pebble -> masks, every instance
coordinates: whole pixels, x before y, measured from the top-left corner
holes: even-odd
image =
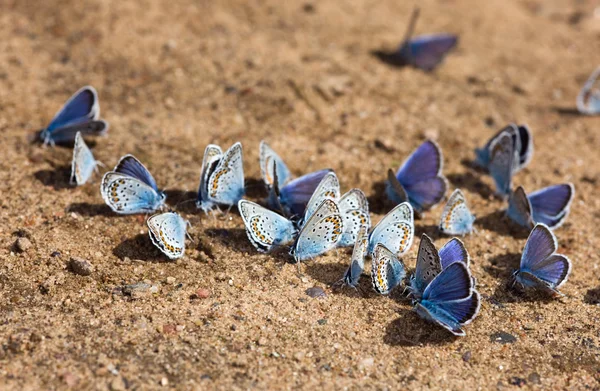
[[[535,372],[532,372],[528,377],[528,381],[533,384],[540,384],[541,382],[541,378],[539,374]]]
[[[122,377],[118,376],[120,377],[116,377],[111,381],[110,385],[110,389],[113,391],[122,391],[126,389],[126,386],[124,381]]]
[[[305,291],[307,295],[313,298],[324,298],[327,296],[323,288],[315,286],[307,289]]]
[[[60,376],[62,380],[67,386],[67,387],[72,388],[76,386],[78,382],[78,378],[73,374],[70,372],[65,372]]]
[[[368,357],[359,361],[358,366],[358,367],[360,370],[364,370],[368,369],[374,365],[374,358],[372,357]]]
[[[260,337],[257,342],[259,346],[265,346],[268,342],[266,338],[264,337]]]
[[[174,284],[176,280],[174,277],[170,276],[166,278],[166,280],[168,284]]]
[[[472,356],[472,355],[471,351],[466,351],[462,356],[462,360],[465,362],[469,362]]]
[[[211,295],[211,291],[205,288],[198,288],[195,293],[198,298],[203,299],[209,298]]]
[[[507,344],[516,342],[517,338],[514,336],[508,333],[501,331],[496,333],[495,333],[490,336],[490,341],[503,344]]]
[[[69,259],[69,263],[68,268],[75,274],[83,276],[90,276],[94,269],[92,264],[88,261],[82,258],[73,257]]]
[[[28,238],[24,237],[19,237],[15,242],[15,246],[14,246],[17,251],[22,253],[25,252],[32,247],[32,243],[31,242]]]
[[[163,387],[168,385],[169,383],[168,379],[166,378],[168,377],[162,377],[160,383],[162,387],[163,385]]]

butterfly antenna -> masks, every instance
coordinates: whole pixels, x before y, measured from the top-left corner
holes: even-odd
[[[408,27],[405,33],[405,34],[404,38],[402,42],[404,44],[409,41],[412,36],[420,13],[420,9],[419,7],[415,7],[412,12]]]

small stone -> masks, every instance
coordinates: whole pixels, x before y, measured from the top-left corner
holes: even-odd
[[[264,337],[260,337],[257,342],[257,343],[259,346],[263,346],[267,345],[268,342],[266,338]]]
[[[327,296],[323,288],[315,286],[307,289],[305,291],[307,295],[313,298],[324,298]]]
[[[466,351],[462,356],[462,360],[465,362],[469,362],[472,356],[472,355],[471,351]]]
[[[439,132],[437,129],[433,129],[432,128],[425,130],[423,133],[424,137],[427,139],[435,141],[439,138]]]
[[[210,297],[211,296],[211,292],[208,289],[204,288],[198,288],[195,293],[198,298],[201,299],[205,299]]]
[[[228,280],[228,278],[225,273],[219,272],[221,273],[217,273],[215,277],[217,281],[223,281]]]
[[[166,386],[170,383],[169,382],[167,378],[168,377],[162,377],[160,381],[161,386],[165,387]]]
[[[170,335],[177,334],[177,329],[175,324],[165,324],[164,326],[163,324],[162,330],[163,334]]]
[[[14,246],[16,250],[17,251],[21,253],[25,252],[32,247],[32,243],[31,242],[28,238],[24,237],[19,237],[15,242]]]
[[[360,370],[364,370],[368,369],[374,365],[374,358],[372,357],[368,357],[359,361],[358,366],[358,367]]]
[[[64,372],[60,377],[62,380],[67,386],[67,387],[72,388],[76,386],[79,380],[75,375],[70,372]]]
[[[299,352],[294,353],[293,357],[296,361],[300,362],[305,356],[305,353],[301,351],[297,351]]]
[[[90,276],[94,269],[92,264],[88,261],[82,258],[72,257],[69,262],[68,268],[75,274],[83,276]]]
[[[153,285],[149,288],[149,292],[152,294],[155,294],[159,292],[159,287],[157,285]]]
[[[528,377],[528,381],[533,384],[539,384],[541,383],[541,379],[540,375],[536,372],[532,372]]]
[[[52,252],[50,256],[53,257],[60,257],[61,255],[60,251],[55,251],[53,252]]]
[[[320,325],[324,325],[327,324],[327,319],[320,319],[316,322]]]
[[[128,295],[133,297],[137,297],[149,292],[150,288],[152,287],[149,283],[140,282],[138,283],[123,286],[122,289],[123,294]]]
[[[527,381],[525,379],[518,377],[514,376],[509,378],[509,384],[514,385],[520,387],[526,385]]]
[[[175,283],[176,279],[174,277],[170,276],[169,275],[166,280],[168,284],[172,284],[171,285]]]
[[[122,377],[118,376],[120,377],[116,377],[111,381],[110,385],[110,389],[113,391],[122,391],[126,389],[126,386],[124,381]]]
[[[496,333],[495,333],[490,336],[490,341],[503,344],[507,344],[516,342],[517,338],[514,336],[508,333],[501,331]]]
[[[271,356],[277,358],[281,357],[279,353],[275,351],[274,350],[271,354]]]
[[[167,97],[164,102],[166,108],[171,109],[173,109],[174,108],[176,104],[173,98],[169,97]]]

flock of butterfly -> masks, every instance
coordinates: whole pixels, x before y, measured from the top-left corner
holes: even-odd
[[[206,213],[218,207],[238,207],[250,242],[259,252],[269,252],[286,247],[295,262],[313,259],[337,247],[353,247],[350,265],[338,284],[356,288],[363,273],[366,259],[371,259],[371,280],[374,290],[385,295],[403,283],[407,273],[401,257],[411,248],[415,230],[414,219],[441,202],[447,193],[448,183],[442,173],[443,159],[440,147],[434,141],[426,141],[410,154],[396,172],[388,170],[386,196],[396,206],[372,228],[367,198],[360,189],[353,189],[342,195],[337,175],[329,168],[295,178],[281,157],[264,140],[260,145],[260,167],[263,180],[268,190],[268,197],[262,205],[245,199],[242,144],[237,142],[224,152],[218,145],[207,145],[203,158],[196,206]],[[568,278],[572,264],[566,256],[556,253],[558,245],[552,230],[560,226],[567,218],[574,193],[573,185],[568,183],[553,185],[528,194],[520,185],[513,190],[512,177],[532,160],[533,152],[532,134],[527,126],[510,124],[492,137],[483,147],[475,150],[475,162],[491,174],[499,197],[508,201],[507,217],[530,231],[518,268],[513,275],[513,285],[537,290],[553,296],[561,294],[558,289]],[[476,289],[476,281],[469,269],[469,255],[462,241],[455,237],[438,250],[427,235],[423,233],[419,246],[415,269],[406,286],[417,313],[425,319],[445,328],[455,335],[465,335],[462,327],[472,321],[479,313],[480,297]],[[65,104],[38,138],[45,144],[74,143],[71,182],[77,185],[85,184],[102,163],[96,161],[83,136],[107,134],[109,124],[101,119],[97,91],[88,85],[76,92]],[[135,156],[127,155],[121,158],[113,170],[105,173],[99,189],[105,202],[114,212],[121,214],[153,213],[165,207],[166,195],[160,190],[148,169]],[[457,37],[446,34],[410,38],[416,17],[415,12],[407,38],[396,53],[404,62],[425,70],[432,70],[456,43]],[[151,242],[172,260],[184,256],[188,222],[174,211],[152,215],[147,220]],[[439,232],[449,235],[466,235],[474,230],[475,217],[469,210],[465,196],[460,189],[454,189],[443,209],[439,225]],[[576,103],[581,113],[596,114],[600,113],[600,89],[593,86],[600,73],[599,67],[585,86]]]

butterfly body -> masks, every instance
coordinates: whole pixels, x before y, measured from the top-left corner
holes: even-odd
[[[515,145],[512,137],[510,133],[504,132],[490,145],[490,154],[491,158],[489,166],[489,170],[495,184],[496,190],[496,195],[504,199],[510,196],[512,184],[512,177],[515,173],[514,168],[518,163],[518,154],[515,150]]]
[[[101,135],[106,133],[108,129],[108,123],[102,120],[99,120],[100,110],[98,98],[96,90],[92,86],[87,86],[82,88],[70,97],[61,109],[57,113],[46,128],[40,132],[39,136],[41,140],[45,145],[50,144],[72,143],[75,139],[76,134],[80,132],[87,135]]]
[[[80,132],[76,133],[71,168],[71,174],[70,183],[78,185],[82,185],[88,181],[94,171],[97,170],[98,161],[96,161],[91,151],[86,144]]]
[[[159,191],[155,181],[150,173],[143,164],[132,155],[126,155],[120,159],[114,170],[106,173],[102,179],[101,188],[101,193],[104,200],[109,207],[114,211],[120,214],[151,213],[163,206],[166,198],[165,194]]]
[[[188,222],[184,220],[178,213],[168,212],[167,213],[157,214],[150,217],[147,222],[149,230],[149,235],[152,243],[171,259],[176,259],[182,257],[185,251],[185,239],[187,226]]]
[[[431,71],[441,63],[450,50],[451,50],[458,44],[458,37],[454,35],[442,33],[444,34],[435,34],[423,35],[412,38],[402,43],[398,50],[397,54],[401,62],[426,71]]]
[[[574,194],[574,189],[573,185],[569,183],[565,183],[546,187],[526,195],[524,189],[520,186],[511,193],[507,215],[518,224],[531,230],[536,223],[542,223],[546,225],[551,229],[555,229],[561,226],[566,219],[569,213],[571,204]]]
[[[514,173],[518,172],[529,164],[533,156],[533,145],[532,134],[528,126],[523,124],[522,125],[510,124],[496,133],[482,148],[475,149],[476,158],[475,163],[481,167],[489,170],[491,159],[491,147],[502,135],[507,134],[510,136],[513,142],[513,147],[514,153],[518,155],[512,168]]]
[[[360,277],[364,269],[364,262],[368,247],[368,238],[367,234],[368,228],[362,225],[358,232],[351,259],[351,263],[341,281],[345,285],[355,288],[357,287]]]

